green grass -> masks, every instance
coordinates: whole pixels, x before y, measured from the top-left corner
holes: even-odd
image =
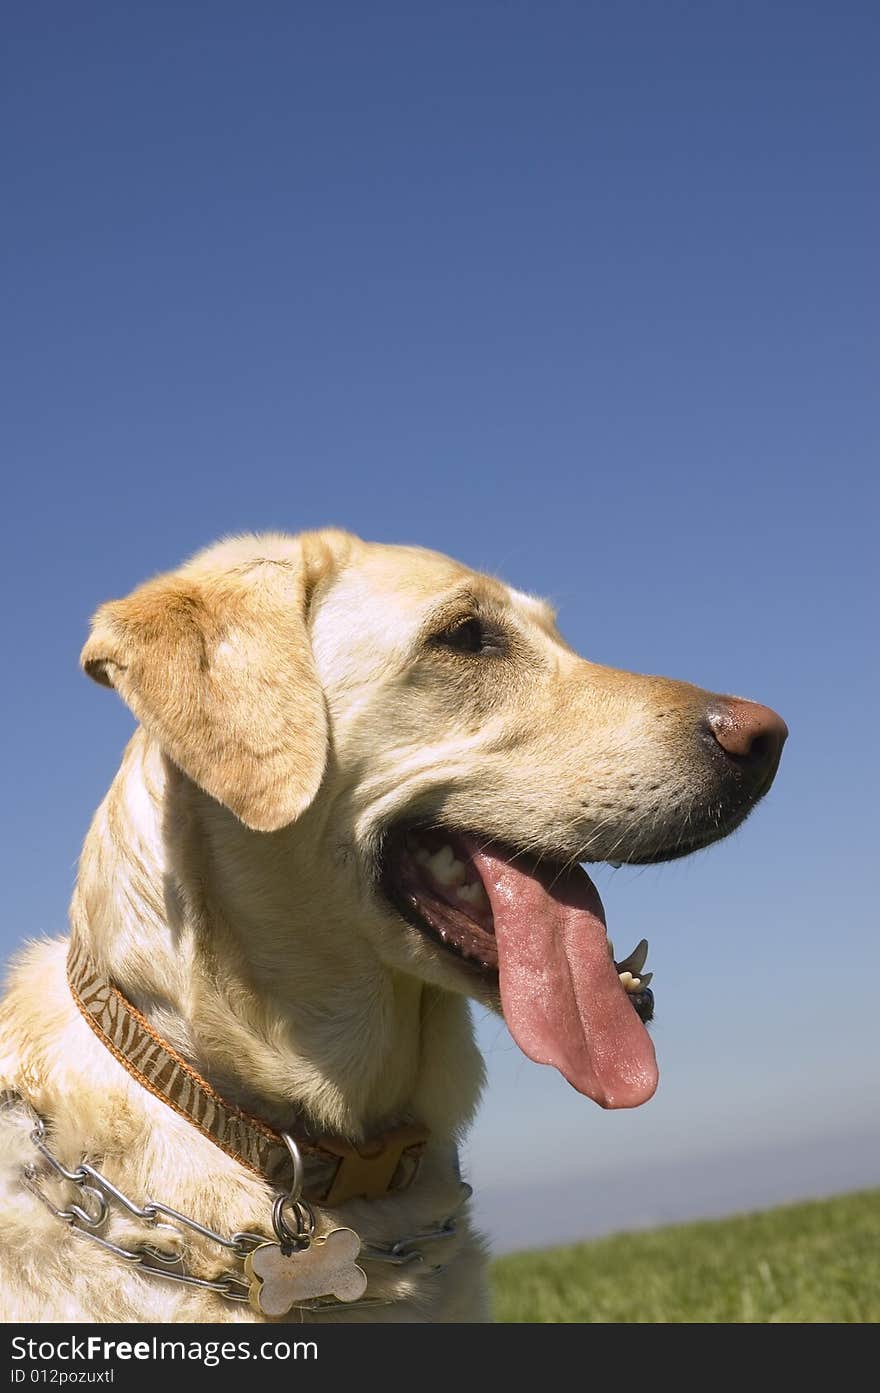
[[[618,1235],[570,1247],[512,1255],[495,1261],[492,1271],[495,1319],[503,1322],[684,1323],[707,1322],[874,1322],[880,1320],[880,1189],[795,1205],[720,1221],[702,1222]]]

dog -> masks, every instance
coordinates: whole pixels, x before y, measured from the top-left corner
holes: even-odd
[[[474,1116],[484,1077],[467,1003],[501,1010],[518,1046],[605,1108],[643,1104],[657,1087],[643,946],[623,964],[613,962],[600,899],[581,862],[649,864],[686,855],[729,834],[772,784],[787,728],[769,708],[674,681],[613,670],[581,659],[561,638],[547,604],[427,549],[369,544],[340,530],[230,538],[98,610],[81,658],[86,674],[122,697],[140,723],[85,839],[70,915],[71,939],[30,944],[14,967],[0,1016],[2,1317],[9,1322],[481,1321],[488,1318],[485,1245],[472,1224],[455,1149]]]

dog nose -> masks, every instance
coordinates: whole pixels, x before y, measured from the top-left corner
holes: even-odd
[[[763,785],[775,773],[788,732],[787,724],[775,711],[763,705],[738,698],[722,697],[712,700],[705,712],[705,722],[712,737],[728,758],[744,772],[755,786]]]

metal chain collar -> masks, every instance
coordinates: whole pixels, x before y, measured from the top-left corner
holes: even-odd
[[[94,1243],[143,1272],[214,1293],[230,1301],[248,1303],[251,1285],[243,1271],[244,1260],[255,1250],[270,1241],[265,1233],[239,1232],[227,1237],[164,1203],[150,1200],[141,1206],[127,1196],[93,1166],[84,1162],[72,1170],[67,1169],[48,1146],[46,1123],[26,1100],[16,1093],[0,1094],[0,1110],[19,1105],[27,1111],[34,1125],[29,1137],[43,1163],[29,1161],[23,1169],[23,1185],[57,1218],[66,1223],[73,1234]],[[273,1203],[272,1224],[282,1248],[308,1244],[316,1226],[312,1207],[301,1198],[301,1161],[296,1143],[285,1135],[294,1163],[294,1182],[290,1194],[279,1194]],[[419,1246],[456,1235],[456,1215],[472,1194],[471,1187],[462,1182],[462,1196],[455,1211],[434,1228],[403,1237],[386,1246],[362,1245],[358,1260],[400,1267],[427,1261]],[[232,1254],[240,1266],[223,1272],[211,1281],[183,1271],[183,1247],[187,1230]],[[170,1251],[144,1242],[130,1248],[113,1242],[100,1233],[115,1206],[162,1233],[163,1240],[173,1242]],[[39,1180],[53,1175],[76,1188],[79,1201],[71,1200],[65,1208],[57,1207],[39,1187]],[[292,1309],[303,1311],[323,1311],[347,1304],[332,1299],[298,1303]],[[392,1304],[393,1298],[363,1298],[349,1304],[361,1308]],[[429,1269],[436,1274],[443,1271],[442,1265]],[[292,1228],[285,1210],[293,1216]]]

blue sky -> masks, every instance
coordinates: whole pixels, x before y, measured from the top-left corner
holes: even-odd
[[[871,4],[588,3],[108,5],[20,6],[6,17],[2,83],[4,148],[3,547],[8,678],[4,688],[3,951],[38,933],[63,931],[78,849],[132,724],[121,704],[78,674],[77,657],[93,607],[228,531],[341,524],[371,539],[432,545],[553,599],[565,635],[589,657],[635,670],[665,673],[775,705],[792,729],[777,786],[750,822],[729,842],[676,866],[598,873],[617,947],[650,938],[662,1083],[656,1099],[636,1113],[606,1115],[519,1053],[497,1021],[479,1020],[492,1083],[466,1157],[497,1245],[558,1239],[558,1206],[532,1204],[535,1181],[566,1194],[566,1232],[588,1232],[878,1181],[876,994],[876,455],[877,11]]]

